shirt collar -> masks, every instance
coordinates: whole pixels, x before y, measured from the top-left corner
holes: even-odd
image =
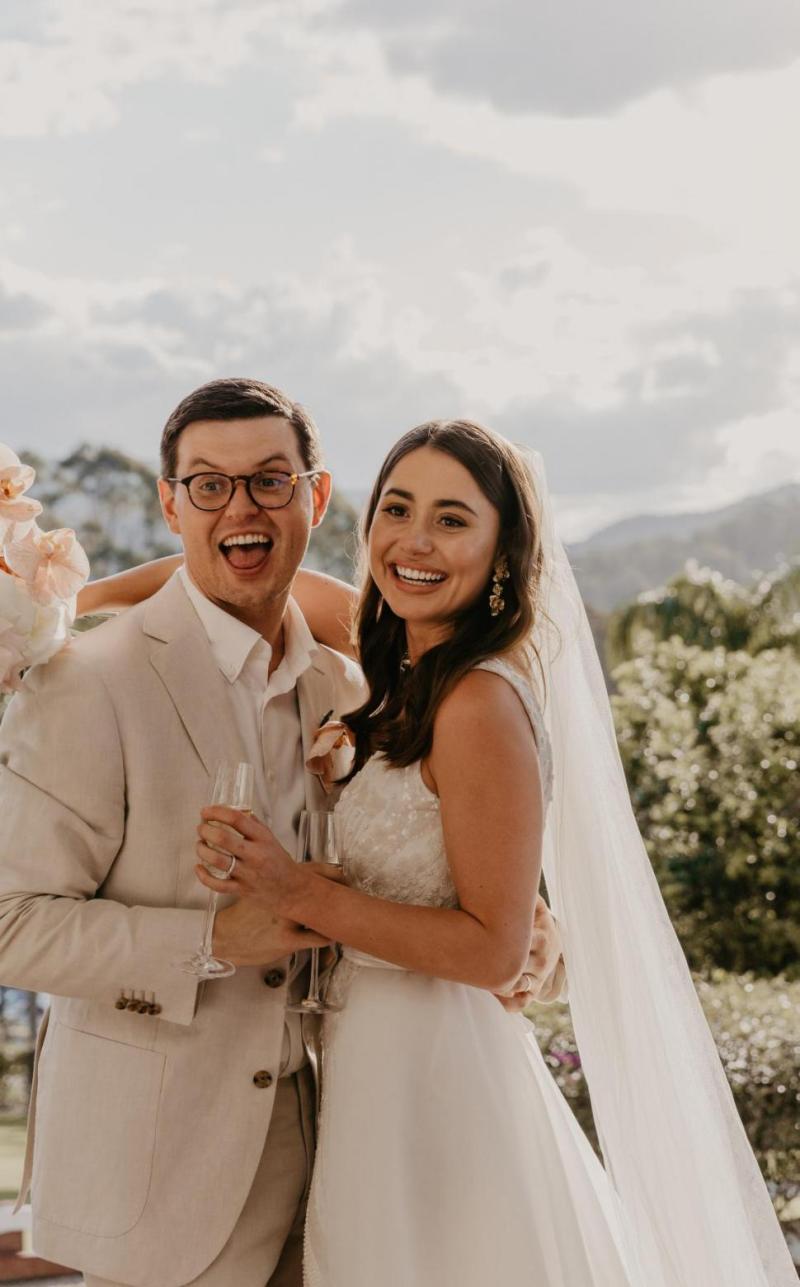
[[[186,569],[184,565],[178,570],[184,587],[206,633],[213,657],[220,671],[230,683],[236,683],[250,657],[263,669],[265,687],[272,655],[271,646],[264,640],[261,634],[209,600],[192,581]],[[283,693],[294,687],[298,678],[311,664],[318,651],[318,646],[297,603],[290,597],[284,618],[284,657],[269,680],[270,687]]]

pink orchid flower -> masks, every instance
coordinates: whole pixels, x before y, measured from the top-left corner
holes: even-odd
[[[329,720],[321,726],[316,735],[306,765],[308,771],[318,776],[325,792],[330,793],[336,785],[349,774],[353,764],[355,753],[351,731],[347,725],[337,720]]]
[[[42,512],[42,506],[38,501],[24,498],[24,494],[35,480],[35,472],[32,467],[22,464],[9,452],[4,454],[5,459],[0,460],[0,520],[4,520],[8,523],[23,523],[35,518]]]
[[[67,601],[77,594],[88,578],[90,569],[87,557],[72,529],[58,529],[45,533],[34,527],[17,540],[12,540],[5,548],[5,560],[9,570],[27,583],[34,601],[44,604],[57,600]]]

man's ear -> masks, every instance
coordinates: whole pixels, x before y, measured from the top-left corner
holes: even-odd
[[[169,530],[176,535],[180,535],[181,529],[175,503],[175,493],[173,485],[161,477],[157,483],[162,513]]]
[[[313,507],[312,528],[319,526],[323,519],[330,501],[332,490],[332,476],[327,470],[321,470],[312,483],[312,503]]]

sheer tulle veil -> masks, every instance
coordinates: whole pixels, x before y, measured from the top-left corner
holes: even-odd
[[[537,498],[544,562],[540,615],[535,638],[545,681],[544,708],[554,756],[554,793],[545,836],[544,870],[553,909],[562,927],[572,1015],[606,1168],[622,1207],[625,1242],[633,1281],[643,1287],[797,1287],[798,1279],[765,1186],[738,1114],[682,951],[672,928],[634,817],[616,741],[607,691],[588,620],[565,550],[556,535],[543,463],[538,454],[524,452]]]

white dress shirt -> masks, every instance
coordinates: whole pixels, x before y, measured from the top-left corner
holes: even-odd
[[[188,596],[204,628],[216,665],[229,683],[237,729],[254,770],[255,788],[254,813],[268,825],[280,842],[291,854],[295,854],[300,812],[306,807],[301,724],[296,687],[298,679],[310,665],[318,647],[298,605],[290,597],[284,619],[284,656],[271,675],[272,648],[259,633],[206,598],[183,567],[178,571]],[[299,1015],[287,1012],[282,1067],[283,1075],[296,1070],[305,1060]],[[292,996],[302,989],[289,987]],[[302,970],[305,952],[298,966]],[[292,976],[289,984],[299,982]]]

